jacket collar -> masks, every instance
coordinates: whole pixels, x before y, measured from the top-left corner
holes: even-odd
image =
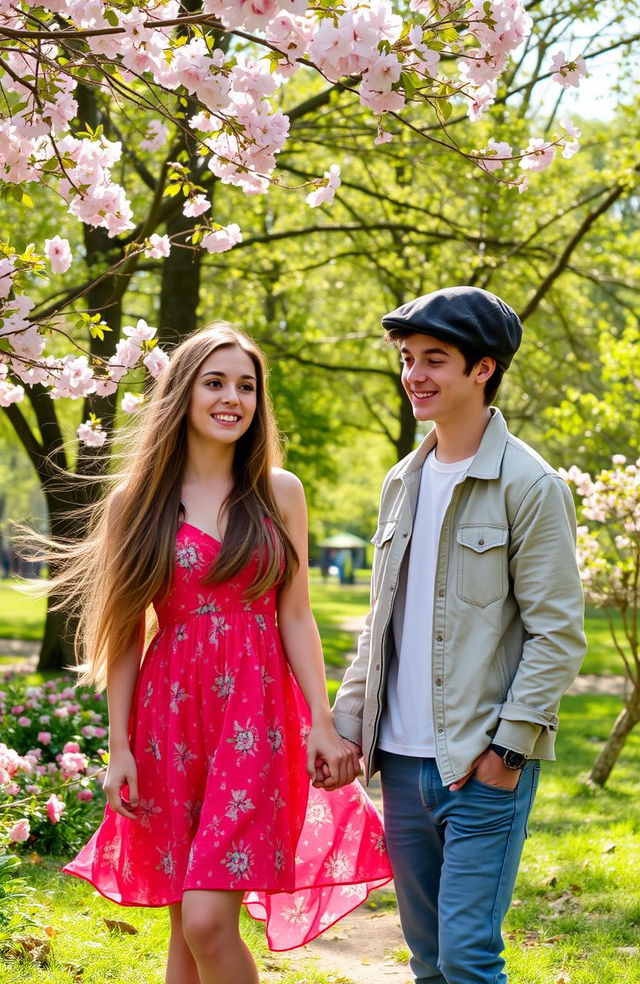
[[[470,477],[485,479],[494,479],[499,478],[502,460],[508,436],[507,425],[499,409],[491,406],[491,418],[485,430],[479,447],[466,474]],[[421,469],[428,454],[437,444],[435,426],[429,432],[415,451],[408,459],[400,470],[397,477],[404,481],[409,478],[411,474]]]

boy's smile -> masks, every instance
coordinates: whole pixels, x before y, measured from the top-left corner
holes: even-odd
[[[481,368],[486,360],[480,360],[467,375],[465,358],[458,349],[437,338],[421,333],[415,333],[403,339],[400,348],[402,363],[402,383],[412,405],[415,418],[421,420],[442,421],[482,410],[484,397],[484,384],[489,375]]]

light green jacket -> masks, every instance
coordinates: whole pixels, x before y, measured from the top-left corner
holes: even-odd
[[[433,713],[437,764],[445,785],[467,774],[475,758],[493,741],[534,758],[553,759],[559,700],[577,674],[584,655],[583,599],[575,551],[575,508],[566,482],[533,450],[510,434],[500,411],[492,407],[492,416],[464,481],[456,486],[442,525],[435,576],[432,658]],[[337,694],[333,712],[338,733],[363,747],[366,780],[377,770],[375,752],[387,674],[394,647],[392,616],[394,605],[404,605],[408,551],[424,460],[437,441],[433,429],[417,449],[390,470],[383,484],[372,574],[371,608],[353,661]]]

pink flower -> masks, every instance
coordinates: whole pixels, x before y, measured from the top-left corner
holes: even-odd
[[[142,394],[137,395],[127,392],[122,399],[121,406],[124,413],[135,413],[140,407],[144,400],[144,395]]]
[[[86,756],[78,752],[67,752],[62,755],[60,764],[61,770],[65,778],[75,777],[79,773],[84,771],[88,764],[88,760]]]
[[[22,727],[28,727],[31,723],[31,719],[25,716],[21,716],[18,720],[17,723]]]
[[[77,791],[77,799],[81,801],[90,802],[93,798],[93,792],[89,789],[81,789]]]
[[[523,151],[524,155],[520,162],[520,166],[523,170],[538,171],[543,171],[549,166],[555,157],[556,149],[554,145],[546,142],[541,138],[530,138],[527,148]]]
[[[45,239],[45,252],[51,264],[52,272],[55,274],[65,273],[71,265],[73,258],[68,240],[62,238],[57,235],[50,239]]]
[[[148,239],[148,245],[144,251],[145,255],[151,258],[159,258],[169,256],[171,248],[170,240],[168,235],[161,236],[154,233]]]
[[[572,60],[567,59],[564,51],[558,51],[553,57],[551,67],[553,71],[552,80],[553,81],[564,87],[572,86],[578,88],[581,80],[586,74],[586,63],[583,57],[579,56]]]
[[[150,352],[146,356],[143,360],[144,364],[152,377],[157,378],[166,367],[169,361],[169,355],[160,348],[156,347]]]
[[[158,120],[151,120],[147,126],[146,137],[139,143],[140,149],[150,152],[156,151],[165,145],[169,132],[168,127]]]
[[[20,791],[20,787],[14,780],[4,787],[4,791],[7,795],[12,796],[16,796]]]
[[[56,796],[56,794],[52,794],[47,801],[46,806],[48,816],[51,823],[55,824],[59,822],[65,809],[65,805],[63,801]]]
[[[489,173],[501,168],[504,160],[512,157],[513,153],[511,146],[507,143],[502,141],[497,141],[493,138],[490,138],[484,151],[481,150],[478,161],[479,165]]]
[[[238,225],[232,222],[228,227],[223,227],[215,231],[207,233],[202,240],[202,245],[209,253],[217,253],[229,250],[235,245],[243,240],[242,234]]]
[[[340,173],[340,168],[337,164],[332,164],[329,170],[324,172],[324,181],[322,185],[310,193],[306,198],[306,202],[312,207],[316,207],[323,203],[330,204],[334,201],[335,191],[341,184]]]
[[[95,424],[90,421],[86,421],[77,428],[77,436],[80,441],[88,446],[95,447],[99,447],[103,445],[107,437],[107,433],[101,429],[100,424]],[[58,717],[68,717],[68,712],[65,707],[55,709],[54,715]]]
[[[14,824],[9,831],[8,836],[10,842],[15,843],[23,843],[29,838],[30,832],[30,825],[27,819],[22,818],[15,823]]]
[[[65,743],[63,747],[63,753],[79,753],[81,749],[79,743],[70,741]]]
[[[183,208],[183,214],[188,217],[196,217],[202,214],[211,208],[211,204],[205,196],[200,194],[189,199],[185,204]]]

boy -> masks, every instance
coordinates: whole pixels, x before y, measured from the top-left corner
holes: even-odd
[[[383,485],[372,576],[372,604],[354,662],[347,672],[334,704],[335,725],[354,753],[364,755],[366,777],[381,770],[385,825],[403,930],[409,946],[416,984],[505,984],[501,926],[510,902],[537,784],[540,759],[553,759],[559,700],[577,673],[584,653],[583,600],[575,553],[575,510],[565,482],[536,452],[510,434],[500,411],[490,405],[521,340],[522,326],[514,310],[493,294],[471,286],[442,289],[405,304],[383,318],[382,325],[402,356],[402,382],[417,419],[434,425],[419,447],[390,471]]]

